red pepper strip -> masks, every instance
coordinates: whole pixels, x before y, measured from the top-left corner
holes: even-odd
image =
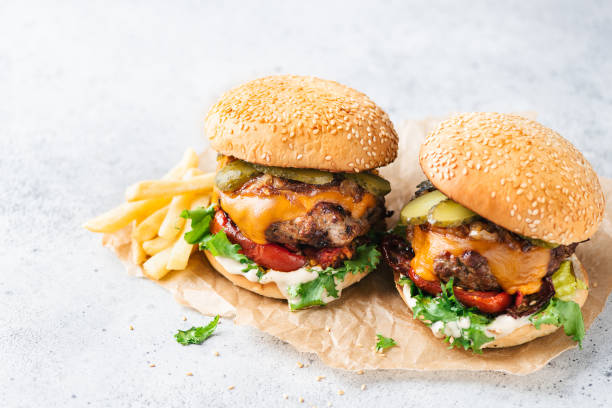
[[[240,252],[259,265],[265,268],[285,272],[293,271],[305,265],[306,261],[305,257],[291,252],[282,246],[275,244],[258,244],[252,241],[242,234],[235,224],[231,221],[228,215],[222,210],[217,210],[211,223],[210,230],[214,234],[222,230],[224,230],[230,242],[240,245],[242,249]]]
[[[524,296],[519,290],[516,294],[515,303],[515,307],[519,307],[523,301],[524,297]]]
[[[472,291],[468,291],[458,287],[454,287],[453,289],[456,298],[463,304],[470,307],[476,307],[482,312],[492,314],[500,313],[509,307],[512,302],[512,296],[505,292],[492,292]]]
[[[439,280],[431,281],[427,280],[421,277],[415,273],[412,267],[409,267],[407,271],[410,279],[416,284],[416,286],[428,293],[434,295],[436,295],[442,292]]]
[[[491,314],[500,313],[509,307],[512,301],[512,296],[505,292],[494,292],[468,291],[458,287],[453,287],[454,294],[458,301],[469,307],[475,307],[482,312]],[[442,292],[439,280],[431,281],[424,279],[414,272],[411,266],[408,270],[409,278],[422,290],[433,295],[436,295]]]

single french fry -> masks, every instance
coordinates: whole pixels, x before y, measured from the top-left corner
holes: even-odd
[[[190,208],[190,205],[193,199],[193,195],[189,194],[184,194],[173,197],[166,215],[159,228],[158,233],[159,236],[166,239],[171,240],[175,239],[183,227],[185,219],[179,216],[183,210]]]
[[[202,196],[196,196],[192,202],[191,205],[190,209],[193,210],[203,207],[207,207],[210,203],[211,198],[210,195],[204,195]],[[188,232],[189,230],[185,231]]]
[[[145,262],[147,256],[141,245],[139,241],[132,237],[131,240],[131,259],[134,264],[140,265],[144,262]]]
[[[169,206],[164,206],[166,207],[161,208],[149,216],[136,226],[132,233],[132,237],[136,239],[139,242],[150,240],[156,237],[160,226],[164,219],[168,211]]]
[[[181,179],[187,170],[191,168],[197,168],[199,164],[199,159],[197,153],[192,149],[190,148],[185,151],[183,156],[180,162],[165,175],[161,180],[166,180]]]
[[[173,248],[169,247],[154,255],[147,260],[143,264],[144,273],[149,277],[153,279],[159,280],[169,272],[166,266],[172,249]]]
[[[126,192],[126,198],[128,202],[139,200],[180,195],[188,193],[205,192],[211,191],[214,183],[215,173],[208,173],[200,175],[184,180],[148,180],[137,183],[129,187]]]
[[[184,238],[185,231],[191,231],[191,220],[187,220],[178,238],[172,247],[168,261],[166,267],[169,270],[182,270],[186,268],[188,261],[193,249],[194,245],[188,243]]]
[[[98,232],[107,233],[116,231],[121,229],[128,225],[131,221],[142,219],[160,208],[165,206],[171,201],[170,197],[161,197],[152,199],[136,201],[122,204],[107,212],[97,217],[86,222],[83,227],[93,232]]]
[[[142,247],[144,251],[147,255],[152,256],[171,246],[173,241],[167,240],[161,237],[157,237],[147,241],[142,242]]]

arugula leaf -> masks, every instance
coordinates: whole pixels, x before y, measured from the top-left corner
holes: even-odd
[[[226,257],[246,265],[242,272],[247,272],[254,269],[258,270],[257,276],[261,279],[263,275],[263,270],[254,262],[244,255],[240,253],[241,247],[236,244],[232,244],[224,231],[220,231],[215,234],[210,234],[210,223],[214,215],[215,207],[213,204],[207,208],[201,208],[194,210],[185,210],[181,213],[181,217],[191,220],[192,229],[185,234],[185,240],[191,244],[198,244],[200,250],[206,250],[210,251],[212,255]]]
[[[288,287],[288,292],[291,298],[297,299],[295,302],[289,301],[290,308],[292,311],[318,305],[326,305],[322,298],[325,296],[325,292],[330,296],[337,298],[339,295],[335,283],[335,276],[331,268],[327,268],[326,270],[318,272],[319,276],[313,280],[293,286]]]
[[[461,335],[452,337],[446,334],[445,340],[451,348],[458,347],[471,350],[477,353],[482,353],[481,347],[494,339],[486,334],[486,326],[493,320],[488,317],[479,313],[476,309],[466,307],[456,300],[452,287],[452,279],[442,286],[443,291],[440,295],[433,297],[420,291],[409,278],[402,276],[399,281],[402,285],[410,285],[411,295],[416,304],[412,308],[413,318],[418,319],[430,327],[437,322],[442,322],[441,333],[445,332],[444,328],[449,324],[455,326]],[[469,322],[469,327],[466,323],[467,329],[458,326],[460,320],[464,322]]]
[[[185,240],[190,244],[196,244],[206,235],[210,233],[210,222],[214,214],[215,208],[214,204],[206,208],[202,207],[195,210],[184,210],[180,215],[182,218],[191,219],[191,230],[185,234]]]
[[[293,311],[313,306],[326,304],[323,299],[326,294],[335,298],[339,297],[339,293],[335,283],[343,281],[347,273],[355,274],[364,272],[374,270],[380,261],[380,252],[376,249],[376,245],[371,244],[359,246],[356,251],[355,256],[350,260],[345,260],[344,265],[336,269],[329,267],[324,270],[310,269],[318,273],[318,277],[313,280],[289,287],[288,292],[290,296],[289,303],[290,309]]]
[[[585,335],[585,329],[582,315],[580,307],[576,302],[570,301],[565,301],[558,298],[554,298],[549,302],[548,306],[541,311],[531,316],[530,320],[538,330],[542,324],[551,324],[559,327],[563,326],[565,333],[578,343],[582,348],[582,341]]]
[[[354,274],[360,273],[366,271],[374,265],[374,266],[378,264],[380,259],[381,253],[377,250],[375,245],[362,245],[356,248],[356,252],[352,259],[344,261],[345,268],[347,272]]]
[[[216,315],[214,319],[205,326],[193,327],[185,331],[180,330],[173,336],[176,338],[177,342],[183,345],[194,344],[202,344],[206,339],[212,335],[217,326],[220,316]]]
[[[411,281],[408,277],[401,275],[397,283],[398,284],[403,286],[404,285],[408,285],[412,282]]]
[[[384,350],[385,350],[392,347],[397,346],[397,344],[394,339],[390,338],[391,337],[386,337],[381,334],[376,334],[376,336],[378,340],[376,343],[376,351],[380,352],[384,352]]]

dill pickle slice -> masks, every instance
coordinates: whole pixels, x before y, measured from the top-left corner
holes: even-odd
[[[476,218],[477,214],[456,202],[449,199],[450,200],[441,201],[429,210],[427,217],[428,222],[435,226],[452,228],[470,222]]]
[[[385,179],[379,176],[369,173],[346,173],[346,178],[354,181],[364,189],[369,192],[377,196],[383,196],[387,194],[391,191],[391,187],[389,182]]]
[[[253,167],[260,172],[272,175],[273,176],[287,179],[309,184],[320,185],[329,183],[333,181],[333,175],[332,173],[314,169],[307,169],[289,168],[266,166],[255,164],[253,164]]]
[[[217,186],[223,192],[234,191],[242,186],[246,182],[261,173],[250,164],[241,160],[234,160],[223,167],[216,173],[215,182]]]
[[[400,216],[400,223],[408,225],[419,225],[427,222],[427,217],[430,209],[442,201],[449,199],[438,190],[434,190],[418,197],[406,204],[401,211]]]

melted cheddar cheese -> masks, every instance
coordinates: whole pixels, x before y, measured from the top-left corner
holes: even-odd
[[[504,291],[513,294],[519,291],[526,295],[539,291],[542,279],[546,274],[550,256],[550,249],[534,247],[528,251],[524,252],[519,249],[512,249],[506,245],[497,242],[458,237],[451,234],[423,230],[415,226],[412,244],[415,255],[411,262],[411,267],[421,277],[429,281],[437,279],[433,267],[434,259],[442,253],[447,252],[455,256],[460,256],[467,250],[474,250],[487,259],[491,271]]]
[[[364,193],[361,200],[357,202],[352,197],[344,195],[336,191],[326,191],[313,194],[301,194],[293,192],[283,192],[283,194],[272,194],[262,195],[225,193],[214,189],[221,207],[228,215],[246,237],[259,244],[267,243],[265,232],[272,223],[287,221],[305,215],[320,202],[327,202],[339,205],[351,213],[352,217],[359,218],[366,214],[367,210],[376,206],[376,197],[369,193]]]

